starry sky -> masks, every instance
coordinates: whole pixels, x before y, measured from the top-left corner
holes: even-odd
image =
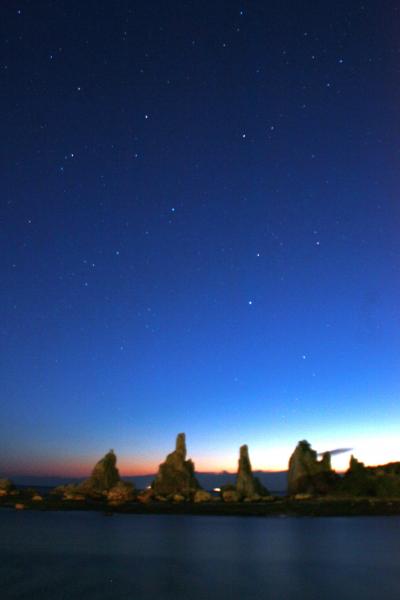
[[[151,473],[173,446],[176,432],[186,431],[189,453],[199,470],[235,469],[239,444],[248,443],[254,468],[283,470],[297,441],[306,437],[319,452],[345,446],[370,465],[400,458],[399,187],[400,5],[393,1],[295,1],[126,0],[25,0],[2,2],[0,70],[1,147],[0,240],[0,470],[5,473],[83,475],[111,447],[117,451],[122,474]],[[346,468],[348,453],[334,458],[336,468]]]

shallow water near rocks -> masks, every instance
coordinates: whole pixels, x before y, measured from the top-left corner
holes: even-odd
[[[2,600],[35,598],[56,600],[80,598],[101,600],[110,599],[205,599],[327,600],[335,599],[392,600],[400,598],[400,517],[299,518],[216,517],[157,515],[116,515],[109,517],[93,512],[60,512],[16,511],[4,509],[0,511],[0,575]]]

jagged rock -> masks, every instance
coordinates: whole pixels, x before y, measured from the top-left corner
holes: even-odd
[[[194,496],[194,503],[210,502],[212,499],[212,497],[210,493],[204,490],[197,490]]]
[[[113,450],[110,450],[95,466],[89,479],[83,482],[82,486],[86,485],[88,487],[92,488],[97,491],[108,491],[120,481],[120,476],[116,464],[117,458]]]
[[[374,467],[368,467],[351,455],[349,468],[342,479],[339,486],[339,493],[347,496],[387,498],[400,497],[400,463],[391,463]]]
[[[117,504],[121,504],[133,501],[135,496],[133,484],[126,482],[120,481],[107,492],[107,498],[109,502]]]
[[[324,452],[322,456],[321,460],[319,464],[321,465],[321,469],[326,472],[331,471],[331,456],[329,452]]]
[[[359,461],[352,455],[350,459],[349,468],[345,474],[341,483],[341,490],[344,494],[352,496],[377,496],[377,487],[376,483],[377,481],[372,470],[366,467],[363,463]]]
[[[10,479],[0,479],[0,496],[5,496],[10,494],[13,490],[15,486],[13,484]]]
[[[352,455],[351,455],[350,459],[349,468],[349,472],[354,473],[360,473],[365,472],[365,467],[364,463],[360,461]]]
[[[169,453],[164,463],[159,466],[158,474],[152,485],[155,494],[168,496],[177,494],[182,495],[186,498],[192,496],[201,487],[194,476],[194,463],[190,460],[186,460],[186,453],[185,434],[181,433],[177,435],[175,452]]]
[[[336,474],[331,470],[330,457],[329,453],[325,453],[320,461],[318,461],[317,454],[306,440],[299,442],[289,461],[288,484],[288,491],[289,495],[304,494],[325,494],[333,488],[337,480]]]
[[[241,498],[252,498],[255,496],[269,495],[268,490],[262,485],[258,478],[253,476],[247,445],[242,445],[240,448],[240,455],[238,465],[238,471],[236,481],[236,490]]]
[[[233,502],[239,502],[241,498],[240,497],[240,496],[236,490],[226,490],[222,492],[222,497],[223,501],[228,503]]]
[[[69,484],[56,487],[52,492],[52,494],[64,496],[66,500],[79,499],[75,496],[83,497],[87,497],[95,499],[101,499],[105,497],[109,491],[121,481],[119,473],[116,464],[117,458],[113,450],[110,450],[101,460],[97,462],[89,478],[78,484]]]

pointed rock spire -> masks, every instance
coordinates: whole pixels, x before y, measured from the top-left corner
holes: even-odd
[[[176,442],[176,447],[175,452],[180,454],[181,455],[182,455],[184,461],[186,458],[186,452],[187,452],[186,448],[185,433],[180,433],[177,435]]]
[[[177,435],[175,451],[169,454],[164,462],[159,466],[159,470],[152,486],[155,494],[165,496],[179,494],[188,497],[192,496],[200,487],[194,475],[194,464],[190,459],[186,461],[186,451],[185,434],[181,433]]]
[[[113,450],[110,450],[95,466],[88,481],[93,487],[102,491],[105,491],[110,489],[120,481],[120,477],[119,472],[116,466],[117,458]]]
[[[236,492],[242,497],[253,498],[256,496],[264,496],[269,494],[268,490],[262,485],[258,478],[253,476],[247,445],[242,445],[240,448],[240,454],[238,464],[238,470],[236,482]]]

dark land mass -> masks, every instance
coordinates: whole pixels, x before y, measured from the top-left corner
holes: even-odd
[[[46,511],[97,511],[109,516],[115,514],[145,514],[204,515],[227,516],[256,516],[265,517],[314,516],[383,516],[400,515],[400,498],[395,499],[369,498],[333,498],[327,497],[300,499],[276,497],[271,497],[268,502],[223,502],[218,499],[208,502],[196,503],[188,501],[183,502],[163,501],[144,503],[137,501],[112,506],[105,500],[64,500],[50,495],[42,497],[40,501],[34,500],[32,494],[26,490],[21,490],[16,496],[0,497],[0,507]]]

